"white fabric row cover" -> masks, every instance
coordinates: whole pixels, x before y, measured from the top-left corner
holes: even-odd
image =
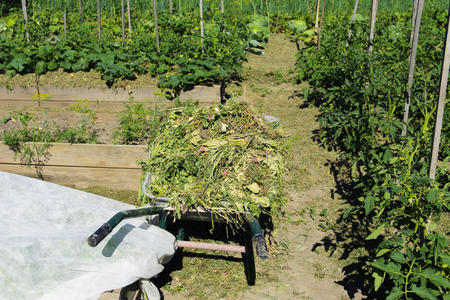
[[[150,278],[163,271],[163,264],[169,260],[174,253],[175,236],[155,226],[148,224],[144,218],[128,219],[121,222],[107,238],[94,248],[90,247],[86,241],[93,232],[117,212],[135,207],[111,199],[22,176],[0,172],[0,299],[63,299],[68,300],[97,299],[102,292],[126,286],[141,278]]]

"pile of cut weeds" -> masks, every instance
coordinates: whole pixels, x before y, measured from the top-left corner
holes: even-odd
[[[178,217],[188,210],[201,208],[225,219],[233,225],[239,223],[240,213],[249,212],[257,218],[263,213],[273,217],[278,212],[285,202],[282,190],[282,174],[284,166],[285,149],[281,140],[281,129],[274,125],[266,122],[245,103],[240,102],[226,105],[218,105],[206,107],[181,107],[171,111],[162,125],[160,132],[150,146],[150,159],[142,163],[144,171],[152,173],[152,182],[147,186],[148,192],[156,196],[170,196],[169,204],[175,211]]]

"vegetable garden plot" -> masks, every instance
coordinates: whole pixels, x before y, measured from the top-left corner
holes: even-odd
[[[441,162],[436,178],[429,177],[430,158],[439,87],[439,67],[445,47],[445,29],[448,25],[448,12],[434,8],[424,11],[420,32],[414,83],[412,84],[413,67],[408,75],[408,67],[413,60],[410,47],[411,14],[399,12],[376,14],[376,0],[374,4],[370,40],[368,44],[369,17],[357,13],[350,24],[335,16],[330,16],[326,19],[323,34],[322,46],[319,50],[314,43],[307,43],[307,47],[300,52],[297,63],[298,81],[309,81],[310,87],[306,94],[319,106],[321,113],[319,120],[321,126],[320,139],[323,144],[341,151],[340,164],[348,166],[348,173],[342,174],[352,188],[350,193],[351,205],[342,215],[343,226],[351,224],[357,218],[362,220],[356,234],[367,241],[361,244],[369,254],[364,259],[364,275],[370,275],[372,284],[367,290],[374,297],[393,299],[416,297],[430,299],[437,299],[447,294],[450,287],[448,263],[449,241],[445,231],[438,231],[438,225],[448,213],[450,200],[448,163],[449,159],[449,111],[445,111],[439,155]],[[410,96],[411,111],[409,118],[403,119],[403,108],[406,95]],[[418,35],[416,30],[414,37],[416,43]]]

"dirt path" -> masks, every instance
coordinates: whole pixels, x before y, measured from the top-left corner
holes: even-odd
[[[334,196],[335,184],[326,163],[335,157],[334,153],[328,152],[313,141],[314,133],[319,127],[316,119],[318,112],[315,107],[301,108],[304,100],[301,96],[301,86],[292,83],[292,75],[288,71],[295,65],[296,46],[281,35],[273,35],[267,45],[265,56],[250,56],[245,73],[246,78],[241,87],[244,99],[257,107],[260,111],[280,118],[284,129],[289,139],[291,156],[288,170],[286,170],[286,183],[285,188],[288,198],[284,218],[275,238],[279,241],[274,252],[279,254],[266,261],[257,260],[257,269],[273,273],[274,281],[263,278],[257,278],[257,284],[241,294],[241,299],[346,299],[347,292],[335,282],[341,280],[343,276],[337,254],[333,255],[324,241],[333,239],[333,224],[339,208],[342,204],[341,200]]]
[[[272,255],[268,260],[256,260],[257,277],[255,286],[249,287],[244,285],[242,276],[235,279],[236,287],[228,286],[229,291],[221,291],[219,296],[217,290],[222,287],[211,279],[227,281],[220,266],[220,258],[215,265],[206,265],[198,271],[210,275],[199,278],[197,274],[185,276],[172,273],[174,280],[184,282],[184,286],[195,284],[201,279],[207,281],[200,287],[196,287],[197,292],[182,291],[175,294],[163,290],[165,299],[259,299],[348,299],[346,291],[337,282],[343,278],[342,267],[347,262],[338,260],[339,250],[332,247],[334,236],[333,228],[338,211],[342,204],[338,196],[334,196],[335,183],[326,163],[334,159],[335,154],[322,149],[313,139],[318,126],[316,119],[318,112],[315,107],[302,108],[305,100],[301,97],[301,86],[294,84],[289,70],[294,66],[297,49],[288,39],[281,35],[273,35],[266,47],[264,56],[250,55],[249,60],[244,67],[244,80],[240,84],[228,87],[229,92],[235,97],[250,103],[260,112],[280,118],[289,142],[291,155],[286,173],[285,189],[288,200],[280,226],[275,235],[276,245],[271,245]],[[177,284],[172,283],[172,292],[176,288]],[[238,266],[237,273],[242,272]]]

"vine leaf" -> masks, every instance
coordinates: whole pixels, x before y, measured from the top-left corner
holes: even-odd
[[[370,196],[369,196],[364,199],[365,212],[366,216],[367,216],[371,213],[375,206],[375,198]]]
[[[414,293],[420,297],[424,299],[433,300],[437,300],[438,298],[433,295],[429,290],[429,289],[422,287],[418,287],[415,285],[413,285],[411,289],[411,292]]]
[[[366,237],[366,240],[369,240],[376,239],[380,234],[384,228],[384,224],[381,225],[374,230],[370,235]]]

